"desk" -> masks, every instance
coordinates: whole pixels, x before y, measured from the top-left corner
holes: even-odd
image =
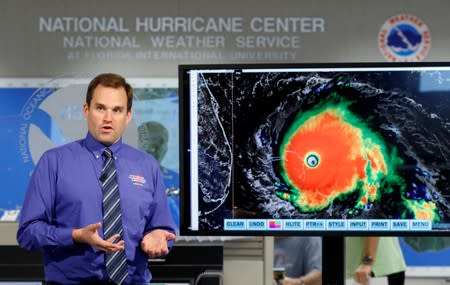
[[[189,245],[187,246],[179,246],[175,245],[169,255],[163,260],[149,260],[149,266],[153,275],[153,282],[189,282],[193,285],[198,276],[206,271],[217,272],[221,272],[223,268],[223,247],[218,245],[206,246]],[[17,246],[10,245],[0,246],[0,281],[29,281],[44,280],[44,275],[42,255],[39,251],[26,251]],[[219,278],[206,278],[203,280],[199,280],[198,285],[212,285],[221,284]]]

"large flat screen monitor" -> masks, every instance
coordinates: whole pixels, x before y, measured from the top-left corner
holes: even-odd
[[[388,235],[450,235],[450,64],[444,63],[364,64],[221,65],[179,65],[181,169],[181,233],[185,235]]]

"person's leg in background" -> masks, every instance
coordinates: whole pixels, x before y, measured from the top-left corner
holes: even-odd
[[[400,271],[402,272],[393,273],[387,276],[388,280],[388,285],[404,285],[405,279],[405,271]]]

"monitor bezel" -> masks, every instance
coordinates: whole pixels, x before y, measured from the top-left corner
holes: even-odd
[[[187,146],[190,146],[190,137],[189,128],[190,124],[189,95],[189,71],[194,70],[261,69],[331,69],[330,71],[341,68],[424,68],[433,68],[448,67],[450,71],[450,62],[397,62],[393,63],[383,62],[338,62],[326,63],[322,62],[318,63],[257,63],[243,64],[239,63],[211,64],[182,64],[178,66],[179,94],[179,115],[180,141],[179,145],[180,157],[180,234],[187,236],[287,236],[291,235],[300,236],[321,236],[325,237],[330,236],[450,236],[450,230],[412,231],[397,231],[393,230],[385,231],[378,231],[372,230],[368,231],[350,230],[341,231],[329,230],[276,230],[256,231],[227,230],[213,231],[191,230],[189,226],[191,222],[190,195],[190,163],[190,153]]]

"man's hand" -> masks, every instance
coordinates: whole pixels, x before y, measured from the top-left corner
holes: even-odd
[[[106,240],[103,240],[98,233],[98,229],[101,227],[101,223],[97,223],[95,224],[91,224],[83,228],[75,229],[72,232],[72,238],[74,242],[81,243],[85,243],[90,245],[100,250],[107,252],[113,252],[121,250],[124,250],[124,241],[122,240],[115,242],[114,241],[121,236],[117,233]]]
[[[284,277],[283,280],[282,285],[302,285],[304,284],[300,278],[296,278]]]
[[[161,229],[156,229],[146,234],[143,238],[141,242],[141,248],[148,256],[152,258],[168,254],[169,251],[168,246],[168,241],[176,238],[175,234]]]
[[[369,265],[362,264],[358,266],[354,273],[354,278],[357,283],[365,285],[369,284],[371,271],[372,271],[372,267],[373,266]]]

